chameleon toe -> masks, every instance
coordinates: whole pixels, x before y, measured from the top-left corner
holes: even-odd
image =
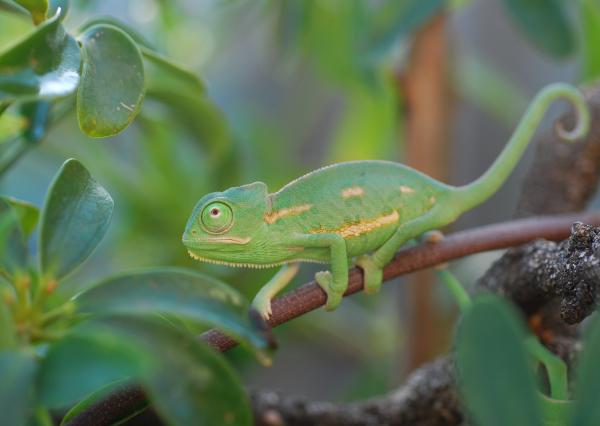
[[[367,294],[373,294],[378,293],[381,287],[383,274],[382,273],[382,269],[376,265],[371,256],[367,255],[362,255],[357,260],[355,264],[363,270],[364,280],[364,292]]]
[[[315,279],[319,286],[324,290],[327,295],[327,301],[325,307],[326,311],[331,311],[337,308],[340,303],[342,299],[343,292],[335,291],[334,285],[333,276],[330,271],[320,271],[315,274]]]

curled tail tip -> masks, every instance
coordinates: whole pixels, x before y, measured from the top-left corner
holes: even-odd
[[[576,125],[570,130],[565,129],[563,121],[557,121],[555,125],[555,130],[558,136],[565,141],[572,142],[586,136],[589,131],[591,121],[589,109],[583,93],[577,88],[571,85],[564,83],[555,83],[546,87],[542,92],[549,95],[552,99],[563,98],[569,101],[575,110]]]

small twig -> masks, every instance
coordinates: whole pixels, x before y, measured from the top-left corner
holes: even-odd
[[[516,220],[476,228],[448,235],[441,242],[434,244],[424,244],[400,250],[395,257],[384,269],[384,281],[446,262],[480,252],[517,246],[533,240],[541,238],[552,241],[559,241],[569,237],[571,226],[574,222],[582,222],[595,225],[600,223],[600,212],[596,213],[547,216]],[[273,301],[272,308],[273,314],[268,324],[274,327],[323,306],[326,301],[326,295],[314,281],[305,284]],[[220,351],[227,350],[238,344],[217,330],[210,330],[202,335],[202,339]],[[359,292],[363,289],[362,272],[359,268],[352,268],[349,273],[349,286],[343,297]]]
[[[516,220],[477,228],[452,234],[437,244],[424,244],[404,249],[398,252],[394,259],[384,268],[384,281],[390,279],[475,253],[520,245],[532,240],[542,238],[554,241],[563,240],[570,235],[571,225],[575,222],[584,222],[595,226],[600,226],[600,212],[583,214],[550,216]],[[69,422],[68,426],[107,426],[122,417],[124,412],[135,412],[139,406],[140,400],[144,400],[143,392],[138,386],[125,389],[121,389],[118,394],[112,394],[85,410]],[[318,308],[326,303],[326,295],[315,282],[309,282],[273,301],[273,315],[268,324],[274,327]],[[201,339],[219,351],[224,352],[237,345],[235,341],[215,329],[202,334]],[[349,275],[349,286],[344,297],[358,292],[363,288],[362,273],[358,268],[352,268]],[[119,417],[112,417],[115,412]]]

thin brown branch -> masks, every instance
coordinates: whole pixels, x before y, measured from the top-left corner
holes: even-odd
[[[570,235],[571,225],[575,222],[583,222],[600,227],[600,211],[584,214],[548,216],[516,220],[477,228],[452,234],[437,244],[424,244],[400,250],[395,257],[384,269],[384,280],[386,281],[396,277],[480,252],[517,246],[539,238],[554,241],[563,240]],[[120,390],[91,406],[70,421],[68,426],[108,426],[122,418],[123,413],[133,413],[145,399],[143,392],[138,386]],[[273,301],[273,315],[268,324],[274,327],[321,307],[326,302],[326,295],[314,281],[305,284]],[[225,352],[238,344],[234,341],[215,329],[202,334],[201,339],[219,351]],[[349,285],[345,297],[363,290],[362,272],[356,268],[351,268],[349,276]]]
[[[438,244],[424,244],[400,250],[395,257],[384,269],[384,281],[476,253],[516,246],[541,238],[552,241],[563,240],[569,236],[571,225],[575,222],[582,222],[593,225],[600,224],[600,213],[547,216],[516,220],[476,228],[451,234]],[[275,327],[325,305],[326,295],[314,281],[305,284],[273,301],[273,315],[269,322],[270,326]],[[225,351],[238,344],[215,329],[201,335],[204,340],[220,351]],[[363,290],[363,279],[361,270],[353,267],[349,273],[349,284],[345,297]]]

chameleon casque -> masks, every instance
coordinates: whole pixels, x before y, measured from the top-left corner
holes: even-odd
[[[274,193],[269,193],[266,184],[258,182],[209,194],[200,199],[190,216],[182,238],[191,256],[197,260],[240,267],[270,267],[286,265],[255,297],[253,305],[267,320],[271,314],[271,300],[293,277],[298,269],[297,262],[318,262],[331,264],[330,271],[317,272],[315,279],[327,295],[326,309],[332,310],[338,306],[348,284],[348,268],[353,259],[364,272],[365,292],[376,293],[382,284],[382,268],[406,242],[428,231],[442,227],[456,220],[458,216],[482,203],[497,191],[513,170],[533,136],[545,113],[554,100],[563,97],[572,103],[577,113],[577,125],[569,132],[558,126],[556,130],[562,139],[573,140],[587,134],[590,118],[584,98],[578,90],[566,84],[556,83],[544,88],[531,103],[506,146],[489,169],[477,180],[465,186],[449,186],[400,163],[384,161],[357,161],[334,164],[311,172],[291,182]]]

